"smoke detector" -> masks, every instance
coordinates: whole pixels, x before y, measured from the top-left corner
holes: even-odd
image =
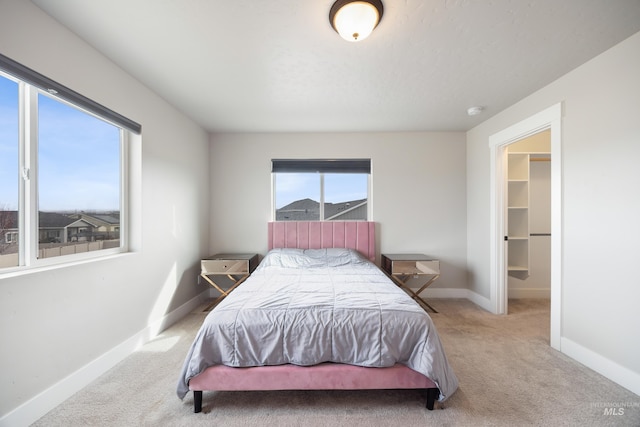
[[[474,116],[480,114],[484,109],[484,107],[480,106],[475,106],[467,109],[467,114],[470,116]]]

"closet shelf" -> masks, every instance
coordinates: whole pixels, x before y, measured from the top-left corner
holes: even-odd
[[[508,187],[507,198],[508,216],[508,261],[513,265],[508,265],[508,272],[515,272],[528,273],[529,259],[529,181],[530,177],[529,162],[530,157],[528,153],[515,153],[509,152],[508,161]]]

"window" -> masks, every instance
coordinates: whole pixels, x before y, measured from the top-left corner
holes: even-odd
[[[19,242],[17,238],[18,222],[17,208],[19,201],[19,168],[19,87],[17,82],[4,78],[0,73],[0,268],[5,267],[18,266]]]
[[[298,221],[365,220],[369,219],[369,186],[371,167],[370,159],[344,159],[330,160],[326,159],[312,160],[272,159],[274,217],[276,221]]]
[[[125,203],[127,191],[127,147],[129,133],[140,133],[139,125],[0,54],[0,272],[111,254],[126,250],[126,236],[119,233],[127,227],[127,207]]]

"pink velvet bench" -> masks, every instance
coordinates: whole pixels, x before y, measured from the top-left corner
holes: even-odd
[[[194,392],[194,413],[202,412],[202,391],[254,391],[277,390],[354,390],[377,389],[427,389],[427,409],[433,410],[435,401],[439,396],[439,390],[434,382],[425,376],[403,365],[398,364],[387,368],[371,368],[331,363],[323,363],[318,365],[307,367],[287,365],[236,368],[218,365],[209,368],[189,381],[189,389]]]

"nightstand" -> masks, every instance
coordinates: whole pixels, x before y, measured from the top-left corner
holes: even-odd
[[[217,254],[201,260],[201,272],[200,276],[222,294],[203,311],[209,311],[233,291],[238,286],[248,278],[258,265],[258,254]],[[226,276],[233,282],[232,286],[225,290],[214,281],[210,276]]]
[[[399,286],[403,289],[427,311],[427,308],[436,313],[438,312],[432,307],[422,298],[418,296],[440,276],[439,261],[422,254],[382,254],[381,261],[383,271]],[[412,278],[427,280],[415,293],[407,284],[408,280]]]

